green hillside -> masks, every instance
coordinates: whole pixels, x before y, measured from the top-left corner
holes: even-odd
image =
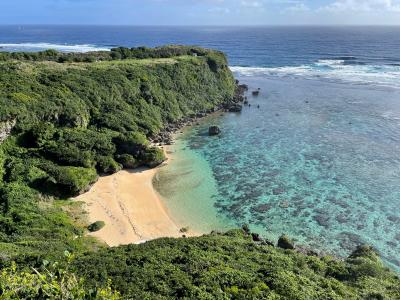
[[[57,201],[84,192],[97,180],[99,174],[113,173],[124,167],[155,166],[164,160],[163,152],[149,144],[148,138],[157,133],[167,124],[189,115],[216,107],[231,100],[235,90],[235,83],[224,55],[219,52],[190,47],[169,46],[155,49],[127,49],[119,48],[112,51],[86,54],[65,54],[49,51],[38,53],[8,53],[0,55],[0,153],[0,247],[2,260],[36,261],[40,258],[50,256],[56,257],[65,250],[87,249],[88,241],[83,237],[84,229],[75,225],[61,208],[74,203]]]

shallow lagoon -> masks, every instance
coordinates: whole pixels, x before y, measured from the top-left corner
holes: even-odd
[[[257,97],[249,96],[251,107],[244,107],[242,114],[228,113],[209,117],[197,126],[187,129],[177,140],[172,161],[157,177],[157,187],[166,200],[166,204],[172,214],[179,222],[199,231],[221,230],[247,223],[256,231],[269,238],[276,240],[280,234],[287,233],[299,243],[324,252],[346,255],[360,243],[374,244],[388,264],[400,269],[400,213],[399,209],[400,189],[400,90],[390,88],[293,77],[249,76],[239,78],[250,85],[250,90],[261,87],[261,94]],[[217,137],[208,137],[207,130],[211,124],[221,126],[222,134]]]

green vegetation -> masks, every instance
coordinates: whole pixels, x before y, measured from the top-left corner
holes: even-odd
[[[150,146],[149,137],[156,134],[167,124],[199,111],[209,109],[232,99],[235,87],[234,79],[227,66],[225,56],[219,52],[192,47],[169,46],[155,49],[139,48],[128,49],[118,48],[108,52],[99,52],[84,54],[72,54],[60,53],[50,50],[38,53],[0,53],[0,179],[0,267],[13,260],[30,265],[38,265],[43,258],[57,260],[64,250],[80,252],[96,247],[85,234],[87,224],[75,225],[65,212],[60,200],[85,192],[97,179],[99,175],[115,173],[123,167],[156,166],[165,160],[163,150]],[[8,136],[12,127],[11,135],[4,141],[4,136]]]
[[[177,239],[160,239],[140,245],[131,245],[88,253],[75,261],[74,270],[89,280],[88,285],[105,284],[111,279],[113,288],[121,292],[122,297],[132,299],[288,299],[292,300],[301,299],[400,299],[400,278],[383,266],[375,251],[368,247],[360,247],[347,260],[343,261],[328,257],[307,256],[291,250],[286,250],[253,241],[252,235],[242,230],[235,230],[222,234],[213,234],[197,238]]]
[[[66,251],[67,260],[66,267],[62,268],[56,263],[51,265],[47,262],[38,270],[33,268],[28,271],[22,271],[18,270],[14,262],[11,266],[0,271],[0,300],[17,299],[60,299],[71,300],[76,299],[109,300],[116,300],[121,299],[120,294],[112,290],[110,286],[110,281],[103,287],[88,288],[83,278],[79,278],[68,270],[68,268],[73,258],[74,257]]]
[[[214,55],[214,52],[197,47],[179,46],[172,45],[168,46],[153,48],[142,47],[132,48],[128,48],[120,47],[111,49],[111,51],[104,51],[84,53],[64,53],[53,50],[49,50],[38,52],[0,52],[0,61],[13,60],[38,61],[52,61],[61,63],[82,62],[87,62],[89,63],[99,61],[121,60],[130,59],[147,59],[168,58],[188,55],[205,56],[210,57],[210,64],[213,64],[213,61],[220,60],[220,55]]]

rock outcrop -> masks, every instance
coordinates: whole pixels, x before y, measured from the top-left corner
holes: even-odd
[[[231,105],[228,109],[229,112],[241,112],[242,110],[242,106],[238,104],[235,104]]]
[[[277,245],[279,248],[286,249],[295,249],[294,244],[287,235],[282,235],[279,239]]]
[[[209,135],[212,136],[219,135],[221,132],[220,128],[217,126],[213,126],[209,127]]]
[[[16,120],[14,119],[12,120],[11,120],[0,122],[0,143],[7,139],[7,138],[11,133],[12,130],[16,124]]]

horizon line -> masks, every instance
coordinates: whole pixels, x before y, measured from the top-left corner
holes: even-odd
[[[208,25],[196,24],[189,25],[181,24],[171,24],[167,25],[159,24],[120,24],[75,24],[71,23],[59,24],[43,23],[45,24],[35,23],[25,23],[27,24],[19,23],[21,24],[16,23],[10,24],[12,23],[2,24],[0,22],[0,26],[76,26],[99,27],[103,26],[114,27],[400,27],[400,24],[333,24],[335,23],[329,24],[226,24],[222,25],[214,24],[206,24]]]

